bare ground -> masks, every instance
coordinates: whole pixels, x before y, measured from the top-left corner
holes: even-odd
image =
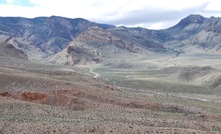
[[[33,67],[27,63],[22,63],[22,67],[19,62],[15,66],[1,65],[0,70],[0,133],[15,133],[19,134],[28,133],[74,133],[159,133],[165,134],[170,133],[196,133],[215,134],[221,132],[221,114],[214,113],[205,107],[193,104],[185,105],[176,101],[172,102],[166,102],[154,101],[153,97],[147,94],[139,95],[125,89],[118,88],[98,78],[94,78],[88,69],[81,71],[77,68],[68,69],[64,69],[64,66],[60,67],[51,68],[51,66],[39,65],[42,70],[37,67]]]

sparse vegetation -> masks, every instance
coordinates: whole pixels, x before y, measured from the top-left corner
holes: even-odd
[[[4,60],[0,65],[1,84],[0,103],[0,132],[3,133],[99,133],[128,133],[132,132],[137,133],[213,133],[220,132],[221,118],[221,111],[219,93],[219,88],[214,88],[210,91],[210,86],[203,84],[193,84],[189,81],[168,79],[168,75],[159,71],[159,69],[138,69],[128,68],[126,69],[100,65],[96,66],[71,67],[67,66],[38,64],[23,60],[19,60],[11,62],[8,59],[7,64],[3,64]],[[101,74],[97,79],[93,78],[94,74],[90,72],[90,68],[94,68],[94,72]]]
[[[164,30],[149,30],[142,28],[129,28],[93,23],[83,19],[71,19],[53,16],[48,18],[42,17],[32,19],[4,17],[0,29],[0,130],[0,134],[14,133],[18,134],[31,133],[63,133],[67,134],[78,133],[151,133],[172,133],[176,134],[183,133],[201,133],[212,134],[221,132],[221,74],[219,34],[216,27],[220,27],[215,18],[207,18],[197,15],[193,15],[184,19],[175,26]],[[62,65],[52,64],[48,62],[59,63]],[[6,24],[12,20],[17,24],[12,23]]]

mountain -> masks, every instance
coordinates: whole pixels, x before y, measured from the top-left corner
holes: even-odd
[[[121,39],[131,43],[137,46],[144,47],[142,48],[147,49],[151,51],[160,52],[166,52],[166,50],[162,43],[158,43],[158,42],[150,38],[148,34],[150,31],[150,30],[142,28],[130,28],[122,27],[119,27],[115,28],[111,28],[107,30],[110,32]]]
[[[68,42],[70,42],[82,32],[86,30],[91,26],[97,26],[101,27],[105,29],[108,28],[113,27],[115,26],[104,24],[99,24],[83,19],[80,18],[72,19],[61,17],[56,16],[53,16],[49,17],[39,17],[31,19],[24,18],[18,17],[0,17],[0,32],[1,32],[0,36],[2,36],[2,34],[7,34],[21,38],[25,41],[41,49],[47,54],[54,54],[61,51],[62,50],[67,46]]]
[[[84,32],[83,32],[70,43],[67,48],[66,48],[61,52],[57,54],[50,59],[50,61],[59,63],[64,64],[82,64],[95,63],[99,63],[105,59],[112,58],[116,57],[115,58],[128,53],[135,53],[138,49],[138,47],[137,47],[132,44],[120,39],[119,37],[115,36],[111,33],[106,30],[96,26],[88,28],[89,29]]]
[[[219,53],[221,50],[221,43],[220,45],[221,37],[221,18],[217,17],[219,18],[214,17],[206,18],[200,15],[189,15],[174,26],[167,29],[159,30],[151,30],[143,28],[128,28],[124,27],[117,30],[113,30],[113,33],[120,36],[125,39],[132,41],[134,43],[140,43],[139,39],[143,39],[145,40],[143,44],[148,45],[151,41],[151,45],[156,44],[160,44],[164,47],[168,49],[170,49],[178,51],[184,51],[187,49],[194,47],[198,49],[203,51],[207,51]],[[117,29],[118,28],[113,28],[113,29]]]
[[[26,55],[21,51],[15,48],[13,45],[4,43],[0,43],[0,56],[7,57],[14,57],[15,59],[15,57],[23,59],[27,59],[27,55]]]
[[[164,30],[163,29],[163,33],[168,38],[163,39],[165,46],[172,48],[172,49],[183,50],[185,51],[186,49],[194,47],[201,50],[206,51],[215,52],[219,53],[221,50],[221,43],[220,45],[221,37],[221,18],[217,18],[213,17],[209,18],[204,18],[203,16],[199,15],[191,15],[183,19],[176,25],[168,29]]]
[[[10,44],[15,48],[21,51],[31,60],[41,61],[41,60],[64,64],[82,64],[97,63],[114,60],[122,59],[130,57],[147,57],[147,55],[171,54],[177,56],[181,53],[194,53],[198,51],[202,53],[219,54],[221,50],[221,18],[209,17],[211,18],[206,18],[200,15],[190,15],[183,19],[176,25],[167,29],[159,30],[151,30],[139,27],[133,28],[128,28],[123,26],[119,27],[116,27],[112,25],[104,24],[100,24],[79,18],[73,19],[55,16],[47,17],[39,17],[31,19],[16,17],[0,17],[0,38],[2,43]]]
[[[219,48],[220,44],[220,18],[207,18],[197,15],[192,15],[183,19],[176,25],[170,28],[161,30],[151,30],[138,27],[134,28],[120,27],[104,24],[100,24],[81,19],[70,19],[56,16],[48,17],[40,17],[32,19],[7,17],[0,19],[0,134],[49,133],[60,134],[78,133],[82,134],[93,133],[154,133],[180,133],[217,134],[221,132],[221,57]]]
[[[43,58],[47,56],[47,54],[41,49],[32,44],[23,38],[18,36],[3,32],[0,32],[0,42],[2,45],[7,44],[5,45],[9,45],[13,46],[9,48],[16,49],[18,50],[16,51],[21,51],[25,56],[26,54],[25,58],[26,57],[30,60],[34,60],[39,61],[43,59]],[[2,46],[3,49],[5,47]],[[5,49],[2,50],[2,52],[4,52],[3,50]]]
[[[221,37],[221,18],[217,17],[218,18],[214,17],[206,18],[200,15],[189,15],[174,26],[167,29],[159,30],[150,30],[142,28],[124,28],[126,29],[123,33],[126,39],[132,40],[130,36],[129,38],[127,33],[137,33],[132,36],[135,37],[139,37],[146,40],[159,44],[160,44],[164,47],[170,50],[173,50],[177,52],[188,52],[192,53],[194,51],[200,51],[200,53],[219,54],[221,51],[221,43],[220,45]],[[144,43],[147,44],[149,43]]]

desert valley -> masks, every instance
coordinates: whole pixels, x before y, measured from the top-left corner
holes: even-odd
[[[206,18],[200,15],[189,15],[177,24],[169,28],[160,30],[152,30],[140,27],[134,27],[116,26],[108,24],[101,24],[80,18],[71,19],[57,16],[45,17],[38,17],[31,19],[19,17],[0,17],[0,134],[9,134],[13,133],[20,134],[28,133],[49,134],[55,133],[59,134],[100,133],[138,133],[187,134],[216,134],[221,133],[221,18],[217,17]]]

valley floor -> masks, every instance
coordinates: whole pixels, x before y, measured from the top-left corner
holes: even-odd
[[[80,66],[76,67],[59,65],[35,63],[23,60],[17,60],[5,58],[1,58],[0,69],[0,133],[14,133],[18,134],[29,133],[77,133],[152,133],[161,133],[165,134],[170,133],[195,133],[216,134],[221,132],[221,90],[218,77],[220,72],[219,68],[210,67],[206,66],[200,67],[195,66],[161,67],[144,68],[136,69],[138,67],[124,68],[128,65],[120,66],[115,66],[102,64],[98,65],[84,66]],[[215,78],[210,81],[205,78]]]

